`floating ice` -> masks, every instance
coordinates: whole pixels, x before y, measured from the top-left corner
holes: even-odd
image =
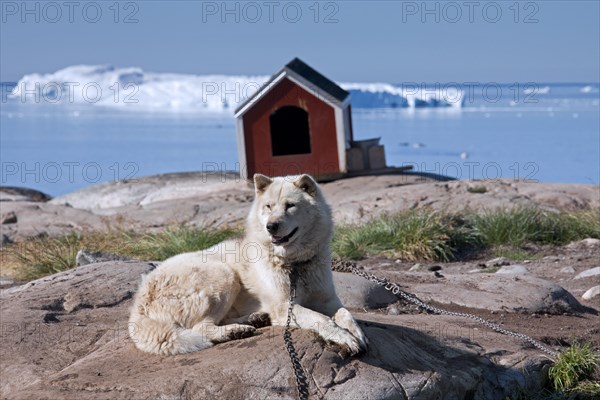
[[[595,87],[591,85],[587,85],[580,89],[581,94],[582,93],[586,93],[584,94],[593,93],[599,93],[599,89],[597,86]]]
[[[527,87],[523,90],[524,94],[530,95],[541,94],[546,94],[550,93],[550,87],[548,86],[536,87],[538,86],[535,86],[531,87]]]
[[[148,73],[139,68],[116,68],[112,66],[92,65],[74,65],[49,74],[26,74],[17,84],[10,97],[28,104],[90,104],[130,110],[160,112],[232,112],[239,104],[252,95],[269,80],[268,76],[201,75],[158,73]],[[391,108],[448,107],[461,108],[463,101],[463,91],[456,86],[447,86],[425,87],[418,85],[402,85],[398,86],[382,83],[342,83],[342,87],[351,92],[353,107],[358,108]]]

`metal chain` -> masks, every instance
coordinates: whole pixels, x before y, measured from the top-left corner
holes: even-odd
[[[355,263],[347,261],[336,260],[336,263],[342,263],[341,269],[349,270],[356,275],[362,277],[383,287],[397,296],[401,297],[407,301],[413,303],[419,307],[434,313],[464,318],[473,320],[499,333],[517,338],[527,342],[556,360],[558,353],[552,350],[538,341],[526,335],[508,330],[503,328],[498,325],[476,315],[468,313],[455,312],[435,307],[425,303],[413,294],[403,291],[398,284],[391,282],[386,279],[379,278],[374,275],[358,269]]]
[[[299,400],[307,400],[309,396],[309,392],[308,391],[309,387],[305,373],[301,364],[297,353],[293,344],[290,329],[291,320],[295,296],[296,298],[296,286],[297,272],[294,268],[290,273],[290,290],[288,311],[286,324],[284,328],[284,332],[283,337],[286,349],[290,357],[296,380]]]
[[[556,360],[559,354],[527,335],[511,331],[503,328],[498,325],[476,315],[468,313],[455,312],[435,307],[425,303],[413,294],[402,290],[399,285],[388,280],[360,270],[354,262],[347,261],[336,259],[333,263],[333,269],[338,271],[351,272],[356,275],[373,282],[383,287],[395,295],[428,311],[438,314],[464,318],[473,320],[499,333],[517,338],[527,342]],[[290,329],[292,312],[296,295],[296,285],[297,273],[293,268],[290,277],[290,290],[287,320],[285,325],[283,337],[286,349],[290,357],[296,380],[299,400],[307,400],[309,396],[309,387],[306,376],[292,341]]]

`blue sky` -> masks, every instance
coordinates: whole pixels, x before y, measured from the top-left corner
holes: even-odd
[[[26,2],[1,0],[0,61],[0,81],[16,81],[25,73],[47,73],[74,64],[110,64],[118,67],[137,66],[147,71],[201,74],[271,74],[296,55],[336,81],[371,82],[375,81],[394,82],[573,82],[600,81],[600,1],[455,1],[345,1],[341,2],[289,1],[224,2],[219,1],[125,1],[114,7],[115,1],[73,2],[67,7],[64,2]]]

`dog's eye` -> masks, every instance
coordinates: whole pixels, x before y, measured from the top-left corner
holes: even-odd
[[[294,203],[293,203],[286,203],[285,206],[286,211],[296,206],[295,205]]]
[[[270,204],[266,204],[265,207],[266,209],[271,210],[271,205]]]

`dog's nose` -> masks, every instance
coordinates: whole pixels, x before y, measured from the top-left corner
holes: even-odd
[[[266,226],[268,232],[272,234],[276,233],[279,227],[279,223],[275,223],[269,222]]]

